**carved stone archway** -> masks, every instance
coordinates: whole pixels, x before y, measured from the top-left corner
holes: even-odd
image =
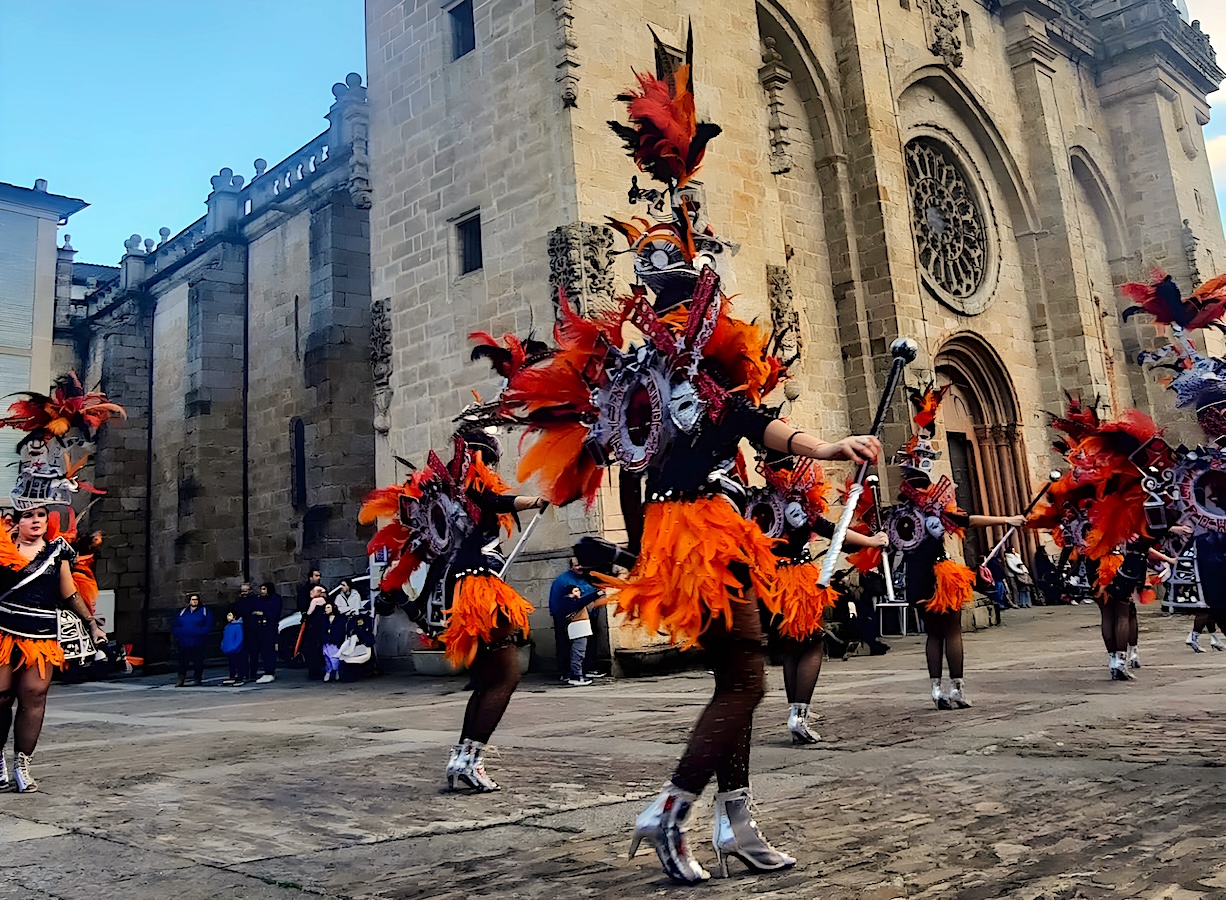
[[[1005,367],[996,352],[977,334],[960,334],[946,342],[936,356],[935,366],[940,380],[952,386],[941,408],[941,421],[946,434],[948,459],[958,486],[958,504],[972,513],[988,515],[1009,515],[1021,512],[1029,501],[1031,484],[1021,432],[1016,394]],[[979,560],[1004,531],[992,528],[985,541],[982,534],[969,533],[964,549],[968,562]],[[1027,533],[1020,548],[1028,560],[1033,551],[1033,542]]]

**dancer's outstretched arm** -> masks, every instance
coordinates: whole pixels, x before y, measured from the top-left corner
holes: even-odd
[[[770,449],[795,455],[821,460],[847,460],[855,463],[874,462],[879,458],[882,448],[878,438],[871,435],[850,436],[835,442],[828,442],[793,428],[786,422],[775,420],[768,425],[764,433],[763,443]]]

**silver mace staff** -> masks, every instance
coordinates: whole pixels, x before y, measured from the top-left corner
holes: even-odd
[[[1023,517],[1028,517],[1033,510],[1056,482],[1060,480],[1062,474],[1058,471],[1052,470],[1049,474],[1049,480],[1022,513]],[[985,566],[1000,552],[1008,541],[1017,532],[1017,526],[1011,526],[980,565]]]
[[[542,515],[549,505],[548,503],[543,507],[539,508],[536,514],[530,522],[526,529],[524,529],[519,540],[506,560],[498,575],[500,579],[504,578],[510,566],[520,552],[540,520]]]
[[[886,587],[887,603],[895,603],[895,595],[888,553],[889,546],[882,548],[881,561],[881,568]],[[877,511],[878,519],[880,525],[880,505],[879,478],[875,475],[869,475],[865,480],[869,487],[873,497],[874,507]]]
[[[863,461],[850,488],[844,509],[831,540],[819,577],[819,586],[828,587],[833,575],[834,569],[857,505],[864,488],[864,483],[870,463]],[[872,436],[879,437],[890,404],[902,377],[904,367],[917,358],[919,348],[915,341],[908,338],[898,338],[891,345],[890,349],[893,360],[884,392],[876,412],[871,431]]]

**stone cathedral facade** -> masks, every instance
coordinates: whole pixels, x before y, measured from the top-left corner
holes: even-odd
[[[372,483],[373,461],[369,222],[368,104],[361,78],[354,73],[335,86],[326,129],[274,166],[257,159],[250,182],[227,167],[211,178],[203,217],[176,234],[162,227],[159,240],[132,234],[118,268],[75,265],[70,246],[60,250],[60,287],[56,296],[55,372],[75,370],[127,409],[128,420],[105,428],[98,445],[93,480],[110,490],[90,513],[89,525],[109,533],[98,564],[100,585],[116,590],[116,634],[156,662],[168,657],[170,621],[193,590],[218,611],[235,598],[240,581],[272,582],[288,595],[316,564],[329,583],[366,570],[366,537],[356,522],[358,506]],[[77,272],[92,275],[81,290],[74,287]]]
[[[923,348],[911,384],[934,377],[954,383],[937,436],[966,506],[985,513],[1016,512],[1050,467],[1045,411],[1061,409],[1066,391],[1101,399],[1111,411],[1135,405],[1173,423],[1173,401],[1130,361],[1156,337],[1151,325],[1121,322],[1118,286],[1162,266],[1187,289],[1226,266],[1226,247],[1202,131],[1210,113],[1206,98],[1224,78],[1207,37],[1168,0],[465,0],[368,0],[367,11],[372,183],[372,293],[379,322],[375,481],[404,476],[396,457],[416,459],[446,439],[452,418],[472,395],[497,389],[488,371],[468,362],[468,331],[547,332],[554,319],[554,288],[560,284],[589,308],[610,302],[631,275],[622,240],[603,224],[605,215],[644,214],[626,201],[634,167],[604,123],[625,113],[613,97],[654,57],[650,29],[679,53],[692,26],[699,116],[723,126],[698,177],[703,208],[721,236],[740,244],[735,263],[738,314],[771,321],[794,360],[791,417],[802,427],[833,436],[868,427],[894,336],[909,335]],[[544,586],[573,534],[591,528],[617,532],[616,503],[558,512],[515,577]],[[906,434],[901,404],[886,440],[895,447]]]

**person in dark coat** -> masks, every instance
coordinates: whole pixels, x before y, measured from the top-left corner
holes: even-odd
[[[598,589],[587,579],[587,573],[576,557],[571,557],[569,569],[554,578],[550,590],[549,610],[554,622],[555,643],[560,680],[566,682],[571,679],[571,642],[568,636],[568,626],[572,616],[579,610],[592,604],[598,598]],[[572,590],[579,589],[579,597],[571,599]]]
[[[281,611],[281,598],[272,582],[261,584],[258,596],[249,596],[241,605],[241,615],[244,626],[244,642],[247,653],[249,677],[254,677],[263,662],[263,673],[256,681],[260,684],[275,682],[277,633],[277,628]]]
[[[179,662],[177,687],[185,687],[189,665],[193,672],[195,685],[200,685],[202,680],[206,642],[212,629],[213,621],[212,613],[202,605],[198,594],[192,593],[189,598],[187,606],[178,613],[172,625],[172,632],[177,640],[179,651]]]
[[[344,642],[346,635],[346,618],[338,614],[335,604],[331,601],[326,601],[323,606],[311,613],[308,622],[308,630],[312,645],[320,648],[323,665],[322,681],[326,682],[334,680],[339,681],[340,662],[339,655],[340,645]]]

